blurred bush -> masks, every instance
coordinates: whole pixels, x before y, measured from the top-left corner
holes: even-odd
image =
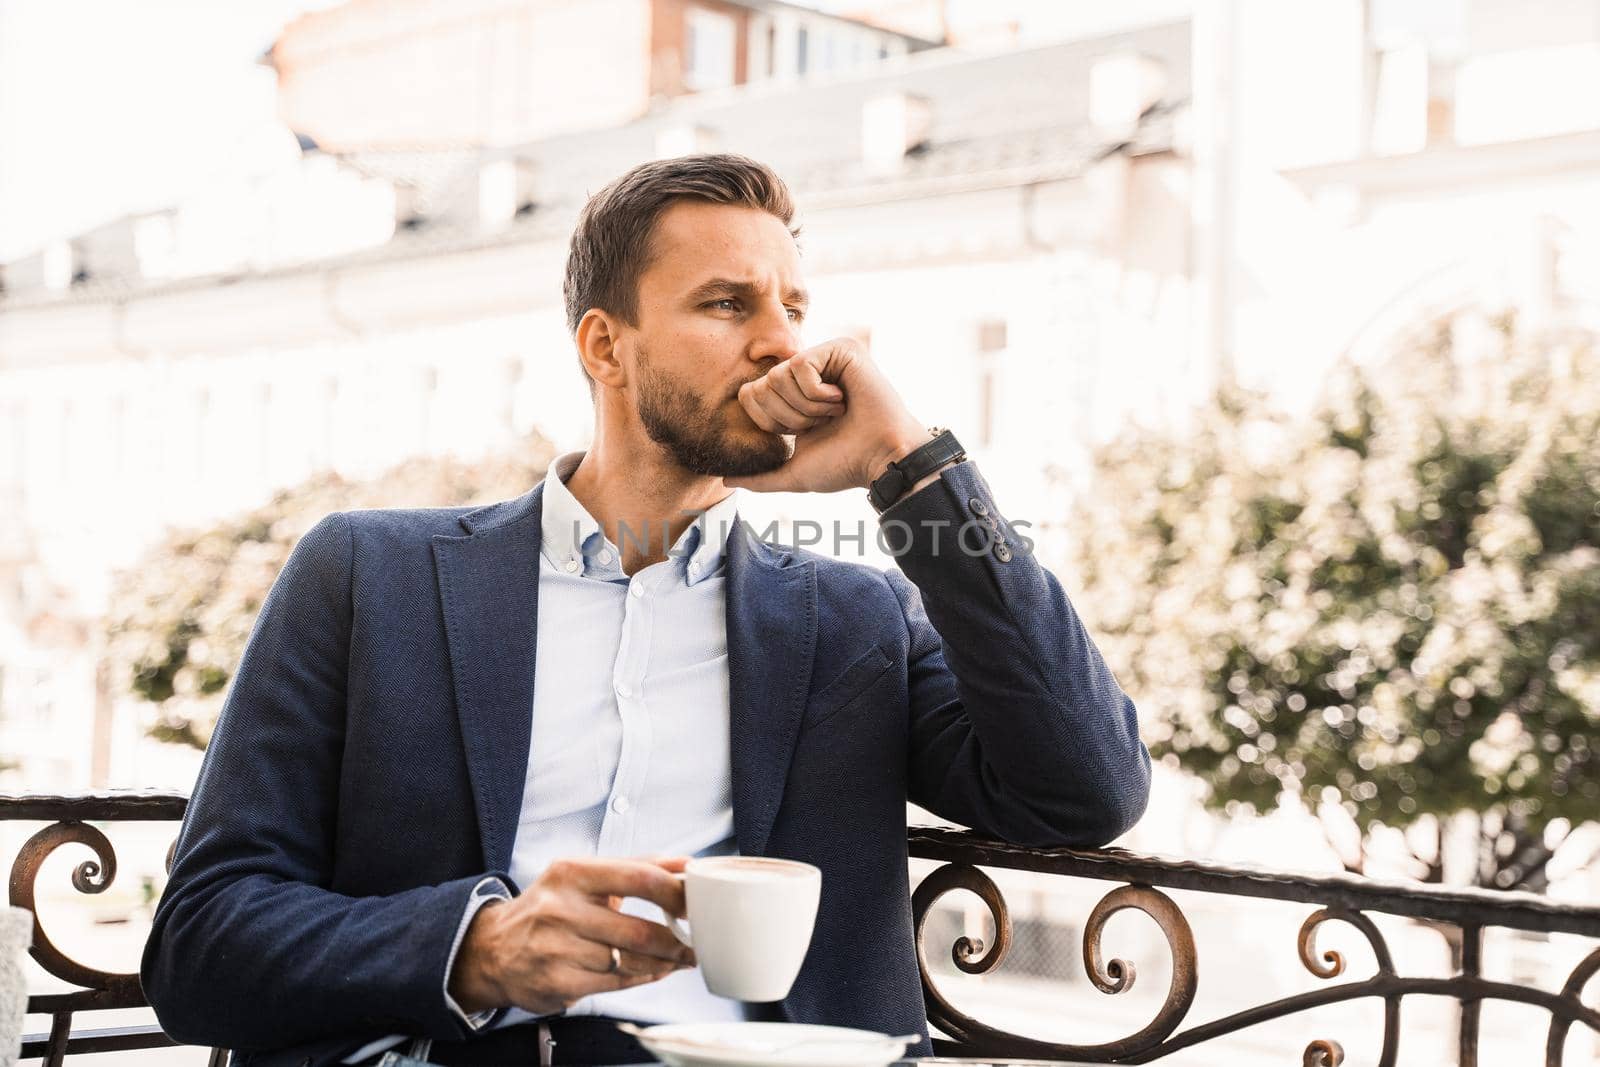
[[[373,507],[439,507],[487,503],[522,495],[542,478],[554,451],[547,441],[536,435],[525,438],[513,452],[472,463],[446,458],[418,458],[406,461],[370,481],[352,482],[328,472],[278,494],[259,509],[204,531],[175,533],[154,548],[118,580],[109,615],[108,653],[117,690],[154,706],[149,733],[160,740],[204,748],[209,741],[227,685],[239,661],[262,602],[295,543],[313,525],[330,512]]]
[[[1087,615],[1121,681],[1140,700],[1154,755],[1200,776],[1211,807],[1231,812],[1272,809],[1285,797],[1316,811],[1348,870],[1364,871],[1375,834],[1396,827],[1420,878],[1444,879],[1446,819],[1474,812],[1479,845],[1476,884],[1542,890],[1547,864],[1575,825],[1600,817],[1600,767],[1595,752],[1600,714],[1600,363],[1593,336],[1540,341],[1519,334],[1513,321],[1477,315],[1436,322],[1378,367],[1341,369],[1315,414],[1300,420],[1273,413],[1260,398],[1236,391],[1218,396],[1189,433],[1132,432],[1097,455],[1092,492],[1075,505],[1069,561]]]

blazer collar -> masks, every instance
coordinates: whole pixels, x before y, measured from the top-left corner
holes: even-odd
[[[739,851],[746,855],[764,855],[782,798],[805,703],[809,692],[817,629],[817,599],[815,563],[762,542],[748,524],[740,520],[729,539],[727,553],[726,620],[729,676],[733,814]]]
[[[494,503],[469,510],[458,516],[458,521],[468,534],[486,532],[505,526],[522,524],[528,518],[533,517],[536,536],[539,517],[539,511],[544,485],[542,480],[523,495],[512,499]]]
[[[508,873],[521,807],[531,733],[538,607],[541,483],[521,497],[464,513],[458,518],[467,536],[435,535],[433,548],[458,714],[486,869]]]

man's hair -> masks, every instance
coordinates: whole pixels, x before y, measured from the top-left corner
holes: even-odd
[[[739,154],[698,154],[650,162],[634,167],[587,200],[572,235],[563,288],[568,329],[573,335],[590,308],[604,309],[634,327],[638,321],[638,282],[652,262],[654,229],[661,214],[677,200],[691,200],[761,209],[781,220],[797,238],[800,230],[792,225],[794,206],[787,186],[771,168]]]

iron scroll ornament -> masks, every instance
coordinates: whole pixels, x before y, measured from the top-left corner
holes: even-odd
[[[48,974],[83,988],[59,998],[64,1001],[59,1007],[71,1009],[135,1007],[145,1004],[137,974],[108,972],[82,964],[61,952],[46,933],[36,907],[35,884],[45,859],[63,845],[76,843],[88,847],[96,856],[75,866],[71,878],[73,887],[82,894],[102,894],[114,881],[117,870],[116,855],[109,840],[101,831],[86,822],[57,822],[35,833],[22,845],[12,866],[9,891],[12,904],[33,913],[33,943],[29,953]]]
[[[957,1010],[931,981],[925,925],[935,901],[955,890],[971,891],[985,903],[995,924],[996,938],[993,948],[963,936],[952,946],[952,961],[963,973],[980,974],[994,970],[1005,956],[1012,937],[1009,911],[999,888],[986,874],[969,864],[949,863],[924,877],[913,893],[912,904],[916,949],[929,1022],[952,1039],[957,1047],[981,1046],[986,1054],[1029,1058],[1080,1059],[1111,1062],[1157,1048],[1178,1027],[1192,1005],[1197,989],[1196,947],[1190,926],[1172,899],[1148,885],[1125,885],[1112,890],[1096,905],[1085,924],[1083,943],[1084,965],[1092,983],[1103,992],[1114,995],[1132,988],[1137,971],[1131,962],[1118,958],[1104,960],[1101,944],[1104,927],[1111,916],[1126,909],[1139,910],[1157,922],[1168,943],[1172,958],[1172,979],[1165,1002],[1150,1023],[1128,1038],[1096,1045],[1070,1045],[1028,1038],[991,1027]]]

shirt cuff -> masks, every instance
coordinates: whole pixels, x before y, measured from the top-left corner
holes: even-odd
[[[497,900],[504,901],[512,899],[511,891],[500,878],[490,876],[484,878],[475,886],[470,895],[447,959],[442,985],[442,991],[446,1005],[466,1025],[473,1030],[481,1030],[499,1014],[499,1009],[491,1009],[469,1014],[464,1012],[448,991],[448,984],[461,943],[475,915],[488,902]]]

